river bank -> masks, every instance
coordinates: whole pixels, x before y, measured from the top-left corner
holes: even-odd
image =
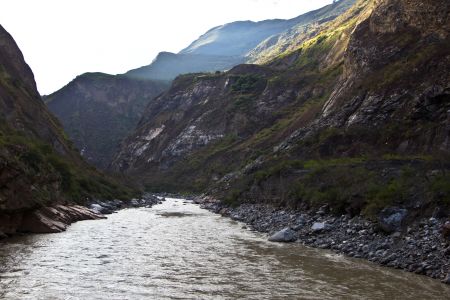
[[[0,239],[7,238],[18,234],[39,233],[59,233],[65,231],[72,224],[79,221],[106,219],[105,215],[114,213],[121,209],[145,207],[150,207],[163,201],[163,198],[154,196],[150,194],[145,194],[139,199],[131,199],[130,201],[114,200],[92,200],[84,206],[73,204],[56,204],[52,206],[38,208],[30,211],[20,212],[0,213]]]
[[[378,264],[427,276],[440,280],[444,283],[450,284],[450,239],[441,233],[446,220],[433,218],[418,220],[405,228],[399,228],[388,234],[380,229],[380,224],[370,221],[358,216],[351,218],[345,215],[338,217],[327,214],[325,209],[320,209],[316,211],[301,212],[262,204],[243,204],[235,208],[229,207],[214,199],[208,198],[196,198],[195,202],[203,208],[249,225],[253,229],[257,231],[267,233],[271,236],[278,233],[275,239],[285,239],[284,241],[295,241],[311,247],[326,249],[355,258],[365,259]],[[393,212],[391,216],[387,216],[387,221],[393,221],[394,225],[397,212]]]

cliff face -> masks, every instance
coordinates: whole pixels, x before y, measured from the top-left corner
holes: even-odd
[[[33,74],[13,39],[4,29],[0,26],[0,220],[16,217],[3,214],[24,211],[55,203],[63,203],[67,201],[76,201],[82,203],[87,197],[106,196],[113,197],[114,191],[123,196],[130,191],[111,179],[107,178],[85,163],[66,138],[61,127],[56,119],[48,110],[37,92]]]
[[[399,131],[409,131],[400,133],[397,138],[385,142],[391,150],[406,153],[416,153],[442,150],[449,151],[448,138],[448,111],[450,107],[450,73],[448,69],[450,61],[449,16],[450,6],[449,2],[431,1],[381,1],[372,15],[358,26],[353,34],[345,55],[345,67],[343,79],[325,105],[321,122],[335,126],[346,127],[366,126],[376,128],[397,127]]]
[[[263,66],[241,65],[225,73],[182,76],[176,79],[170,90],[157,99],[147,110],[136,131],[123,144],[112,165],[113,169],[142,177],[148,188],[199,191],[207,190],[231,202],[246,200],[277,202],[296,206],[329,204],[338,210],[347,209],[353,213],[363,212],[369,215],[388,205],[405,205],[422,212],[437,206],[447,207],[450,194],[447,172],[448,166],[449,112],[449,4],[445,1],[386,0],[382,1],[358,1],[350,10],[316,30],[295,49],[279,56]]]
[[[65,130],[85,159],[99,168],[107,168],[113,154],[121,141],[135,128],[147,104],[167,87],[167,83],[155,81],[141,80],[133,80],[125,77],[96,73],[83,74],[54,94],[45,97],[45,101],[50,110],[62,121]]]

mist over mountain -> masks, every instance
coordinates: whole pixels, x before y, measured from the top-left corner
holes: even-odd
[[[177,76],[181,74],[201,72],[210,72],[227,70],[238,64],[259,59],[259,54],[267,56],[268,40],[283,40],[287,43],[298,35],[299,30],[306,26],[312,26],[317,23],[324,23],[332,20],[344,12],[353,4],[356,0],[343,0],[288,20],[275,19],[257,22],[247,21],[240,21],[222,25],[211,29],[178,53],[161,52],[150,65],[129,71],[126,75],[133,78],[138,78],[172,80]]]

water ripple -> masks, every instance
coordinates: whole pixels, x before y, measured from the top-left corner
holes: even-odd
[[[326,251],[308,248],[295,244],[275,244],[267,242],[265,237],[252,231],[243,229],[241,224],[202,210],[197,206],[182,200],[171,199],[153,208],[123,210],[105,220],[79,222],[70,227],[66,233],[17,237],[0,244],[0,298],[5,299],[246,299],[404,299],[448,299],[450,288],[431,279],[400,271],[383,268],[359,260],[349,259]]]

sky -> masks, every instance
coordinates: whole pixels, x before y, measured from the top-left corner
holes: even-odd
[[[235,21],[244,20],[258,21],[268,19],[281,19],[292,18],[306,12],[329,4],[333,0],[38,0],[1,0],[0,23],[14,38],[24,54],[26,61],[33,70],[39,91],[42,95],[49,94],[61,88],[78,75],[87,72],[103,72],[111,74],[119,74],[144,65],[149,65],[158,52],[165,51],[177,53],[212,27]]]

